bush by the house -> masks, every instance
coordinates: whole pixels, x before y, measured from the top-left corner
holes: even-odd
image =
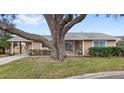
[[[29,55],[36,56],[41,55],[42,54],[40,49],[32,49],[31,48],[30,53]]]
[[[47,49],[31,49],[29,55],[35,56],[42,55],[50,55],[51,53],[51,51]]]
[[[92,47],[90,48],[89,49],[89,54],[92,56],[107,57],[112,56],[124,56],[124,48],[122,47]]]
[[[51,53],[51,51],[49,49],[45,48],[44,48],[40,51],[42,51],[42,55],[50,55]]]

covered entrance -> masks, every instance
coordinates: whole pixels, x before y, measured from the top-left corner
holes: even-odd
[[[75,55],[73,56],[78,55],[83,55],[83,41],[79,40],[75,41],[65,41],[65,47],[67,56],[68,55]]]
[[[76,41],[75,42],[75,54],[78,55],[83,55],[83,49],[84,45],[83,47],[83,41],[78,41],[80,40]]]
[[[15,54],[29,54],[29,51],[31,47],[31,41],[18,36],[15,36],[14,38],[7,40],[10,42],[11,42],[10,54],[14,55]]]

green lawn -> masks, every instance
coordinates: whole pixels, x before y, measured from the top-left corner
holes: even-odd
[[[97,72],[102,71],[124,70],[124,57],[117,57],[107,58],[91,57],[71,57],[65,60],[65,62],[57,63],[58,62],[53,62],[47,57],[28,57],[23,59],[15,61],[11,63],[3,65],[0,66],[0,78],[14,78],[18,79],[23,78],[32,79],[32,78],[36,79],[43,78],[62,78],[77,75],[81,75],[87,73]]]

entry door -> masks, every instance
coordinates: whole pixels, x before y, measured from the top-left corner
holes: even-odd
[[[83,51],[82,50],[83,46],[82,41],[75,41],[75,53],[78,55],[82,55]]]

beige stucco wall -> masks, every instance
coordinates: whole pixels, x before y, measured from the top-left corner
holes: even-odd
[[[116,40],[108,40],[107,43],[107,47],[117,46],[116,45]]]
[[[89,48],[92,47],[92,40],[84,40],[84,45],[83,43],[84,47],[83,45],[84,49],[83,47],[84,51],[84,56],[88,56],[89,55],[88,51],[89,53]]]
[[[36,42],[37,41],[32,41],[32,49],[42,49],[42,43]]]

